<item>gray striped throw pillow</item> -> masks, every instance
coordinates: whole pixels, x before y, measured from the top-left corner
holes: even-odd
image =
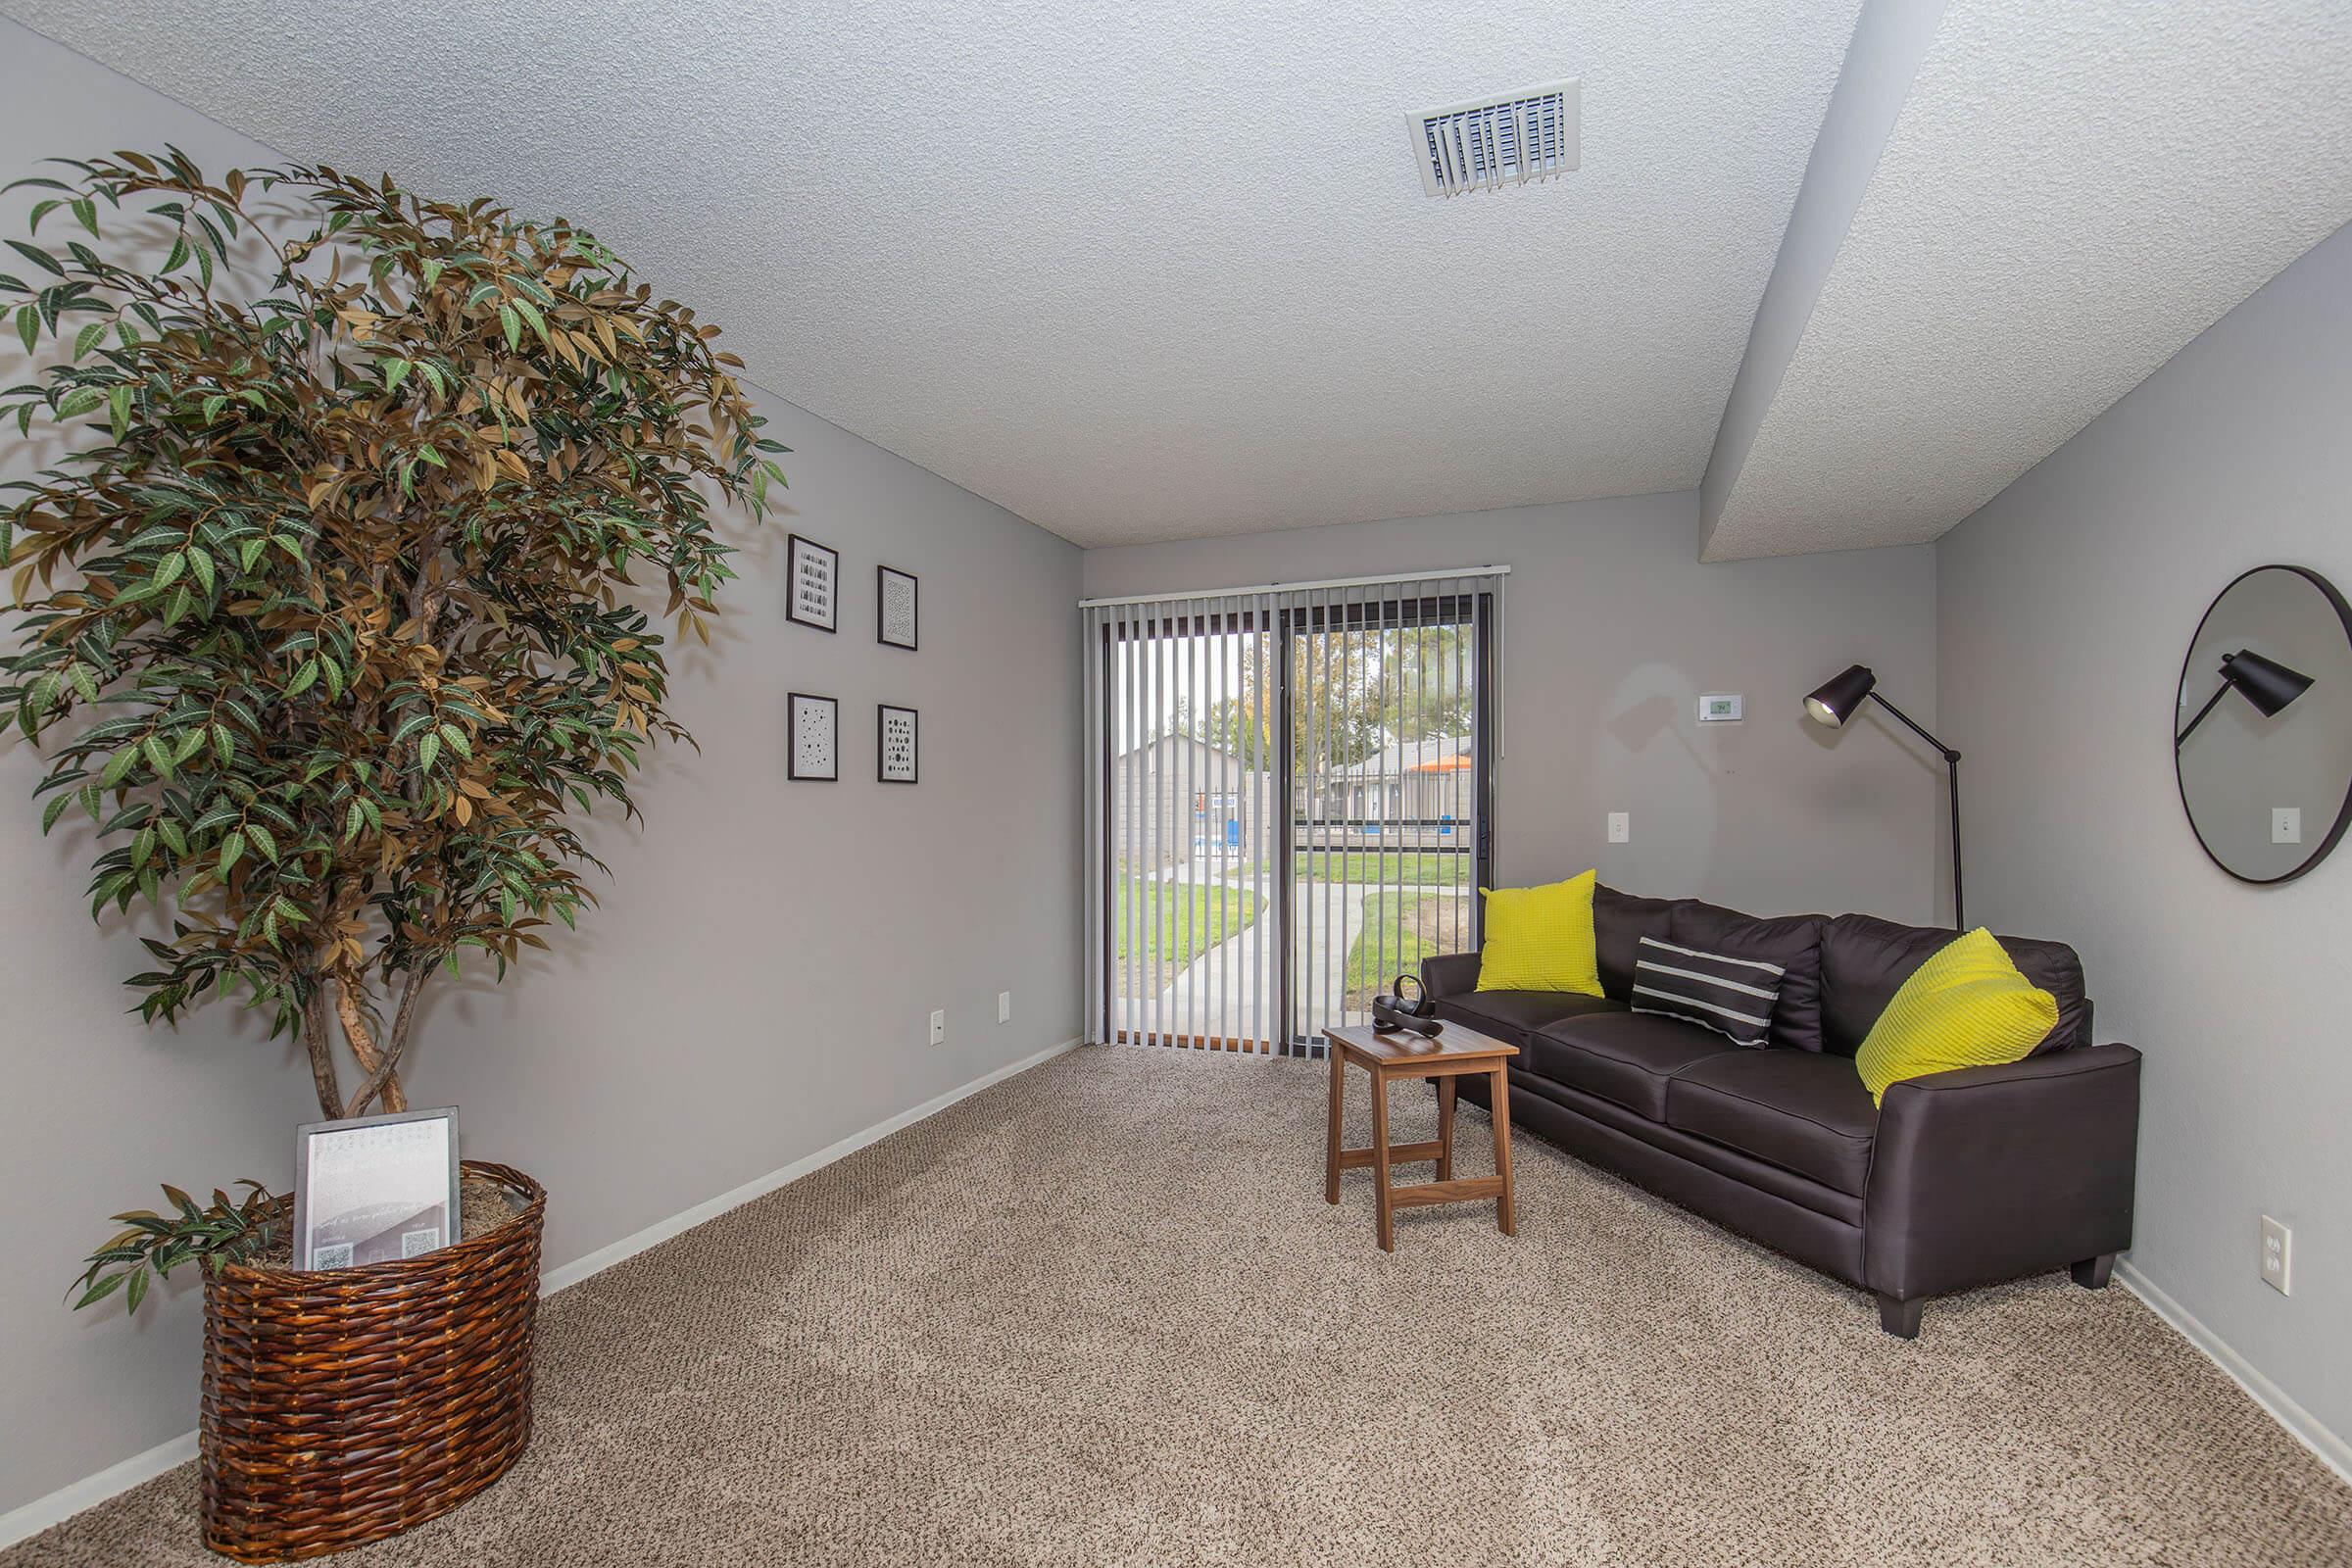
[[[1782,966],[1759,960],[1721,956],[1642,936],[1639,943],[1631,995],[1631,1010],[1677,1017],[1726,1035],[1740,1045],[1760,1048],[1766,1044],[1771,1016],[1785,972]]]

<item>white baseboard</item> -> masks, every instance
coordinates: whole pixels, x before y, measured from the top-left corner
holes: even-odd
[[[0,1550],[197,1457],[198,1433],[190,1431],[12,1510],[0,1517]]]
[[[928,1117],[985,1089],[1077,1048],[1082,1042],[1073,1038],[1007,1064],[948,1093],[921,1103],[805,1157],[625,1237],[606,1247],[543,1274],[541,1297],[551,1296],[701,1224],[776,1190]]]
[[[985,1089],[1077,1048],[1083,1042],[1073,1038],[1014,1061],[780,1168],[543,1274],[541,1297],[551,1296],[709,1220],[759,1198],[929,1117]],[[198,1435],[191,1431],[0,1515],[0,1550],[197,1457]]]
[[[2352,1483],[2352,1445],[2331,1431],[2129,1261],[2118,1261],[2116,1274],[2145,1304],[2232,1379],[2278,1422],[2342,1479]]]

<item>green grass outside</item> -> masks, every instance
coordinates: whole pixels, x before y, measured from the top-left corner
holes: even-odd
[[[1373,997],[1388,991],[1398,973],[1418,974],[1423,957],[1446,953],[1446,934],[1449,929],[1446,908],[1454,899],[1425,894],[1386,893],[1366,895],[1363,907],[1363,924],[1346,958],[1343,1007],[1354,1010],[1366,1010]]]
[[[1384,856],[1374,851],[1297,851],[1294,861],[1294,876],[1309,882],[1368,883],[1451,888],[1467,885],[1470,876],[1466,855],[1395,850]],[[1224,873],[1228,879],[1247,879],[1264,872],[1263,861],[1254,866],[1233,868]]]
[[[1256,918],[1260,900],[1253,892],[1199,884],[1154,882],[1133,877],[1121,877],[1114,897],[1114,940],[1121,972],[1134,950],[1130,935],[1140,936],[1149,988],[1156,991],[1204,952],[1247,929]]]

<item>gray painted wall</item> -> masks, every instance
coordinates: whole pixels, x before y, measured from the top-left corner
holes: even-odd
[[[1837,733],[1803,719],[1801,697],[1851,662],[1874,665],[1890,697],[1935,727],[1935,562],[1927,546],[1707,565],[1696,562],[1697,494],[1681,493],[1087,552],[1083,562],[1087,594],[1107,596],[1509,564],[1506,630],[1507,754],[1497,768],[1496,878],[1523,884],[1598,867],[1604,880],[1633,892],[1701,896],[1756,911],[1862,910],[1913,921],[1936,915],[1942,803],[1941,761],[1876,714]],[[1744,694],[1746,718],[1738,724],[1697,724],[1696,697],[1713,691]],[[1633,843],[1607,845],[1604,816],[1617,808],[1633,813]]]
[[[1077,674],[1071,606],[1079,591],[1078,551],[968,493],[782,402],[761,400],[790,456],[789,514],[749,536],[714,656],[687,656],[674,706],[704,748],[659,754],[643,784],[644,828],[602,827],[595,844],[615,873],[579,937],[501,989],[475,984],[440,996],[419,1025],[412,1092],[418,1104],[459,1103],[467,1151],[529,1168],[552,1188],[547,1262],[561,1265],[1079,1032]],[[127,1324],[118,1308],[70,1314],[62,1291],[114,1209],[153,1201],[156,1182],[289,1181],[292,1126],[317,1113],[304,1068],[230,1010],[214,1006],[171,1033],[124,1015],[122,978],[145,965],[130,930],[78,915],[87,837],[38,838],[29,750],[0,742],[0,900],[15,983],[0,1022],[0,1514],[192,1429],[196,1417],[200,1314],[191,1277]],[[210,168],[281,159],[13,24],[0,21],[0,183],[48,154],[176,140]],[[795,527],[840,549],[846,592],[839,636],[783,620],[784,534]],[[842,699],[843,782],[787,784],[784,708],[789,688]],[[876,701],[920,708],[922,784],[886,788],[872,781]],[[921,575],[921,653],[908,655],[873,641],[876,562]],[[0,231],[21,234],[24,196],[0,200]],[[949,1011],[946,1047],[924,1044],[931,1008]],[[1014,992],[1014,1022],[995,1024],[995,996]]]
[[[2344,1133],[2352,1074],[2338,987],[2352,941],[2352,850],[2280,888],[2241,885],[2211,864],[2193,840],[2176,793],[2169,731],[2181,659],[2206,605],[2241,569],[2271,561],[2308,565],[2352,586],[2352,229],[2339,229],[1939,543],[1941,709],[1968,760],[1977,832],[1968,849],[1971,906],[1996,926],[2063,937],[2082,950],[2105,1037],[2133,1042],[2147,1054],[2133,1266],[2338,1436],[2352,1435],[2352,1141]],[[2268,1211],[2295,1228],[2294,1296],[2283,1298],[2259,1282],[2258,1214]]]

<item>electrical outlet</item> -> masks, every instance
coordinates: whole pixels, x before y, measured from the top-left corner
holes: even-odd
[[[1620,844],[1630,843],[1630,812],[1614,811],[1607,814],[1607,843]]]
[[[945,1010],[935,1010],[930,1013],[929,1026],[929,1044],[935,1047],[943,1044],[945,1039],[946,1015]]]
[[[2274,808],[2272,812],[2272,843],[2283,845],[2296,845],[2302,842],[2300,808],[2282,807]]]
[[[2290,1295],[2291,1246],[2291,1229],[2266,1214],[2261,1219],[2263,1249],[2262,1275],[2263,1281],[2283,1296]]]
[[[1008,1023],[1011,1019],[1011,992],[1005,991],[999,993],[997,1001],[997,1020],[999,1024]]]

